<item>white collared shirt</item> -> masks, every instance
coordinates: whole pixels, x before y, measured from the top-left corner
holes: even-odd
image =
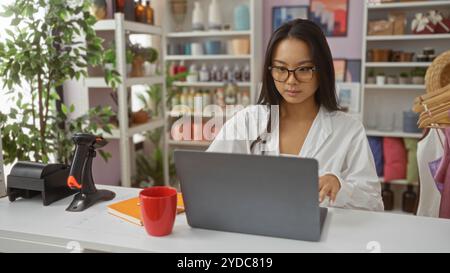
[[[381,186],[376,172],[374,160],[367,139],[363,125],[360,121],[345,113],[338,111],[329,113],[322,105],[310,129],[298,156],[305,158],[315,158],[319,164],[319,176],[330,174],[335,175],[341,184],[341,188],[332,207],[362,209],[380,211],[384,210],[381,194]],[[266,126],[270,115],[267,107],[260,105],[252,105],[240,111],[226,122],[213,142],[206,151],[213,152],[256,154],[262,154],[263,149],[265,155],[273,155],[280,156],[279,147],[279,125],[278,118],[273,119],[271,133],[266,134]],[[255,135],[260,135],[266,142],[260,141],[251,151],[250,146],[255,139]]]

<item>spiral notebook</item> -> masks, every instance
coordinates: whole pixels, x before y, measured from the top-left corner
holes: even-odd
[[[128,222],[138,225],[143,226],[143,222],[142,221],[139,201],[139,197],[129,199],[125,200],[112,204],[108,206],[108,213],[115,216],[120,218]],[[177,193],[177,214],[184,212],[184,205],[182,195],[181,193]]]

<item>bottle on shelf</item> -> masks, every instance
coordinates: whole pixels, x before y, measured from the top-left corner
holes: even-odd
[[[201,68],[200,72],[199,73],[199,78],[200,82],[207,82],[211,79],[210,78],[209,72],[205,63],[204,63]]]
[[[204,30],[204,24],[203,11],[201,5],[202,4],[198,1],[197,1],[194,3],[194,7],[192,15],[192,29],[195,31],[200,31]]]
[[[90,6],[90,13],[98,20],[102,20],[106,18],[107,16],[107,5],[106,0],[93,0]]]
[[[383,184],[382,197],[383,201],[385,210],[388,211],[392,210],[394,205],[394,194],[392,190],[390,189],[390,185],[389,183],[385,183]]]
[[[126,3],[125,2],[127,1],[123,0],[115,0],[115,5],[116,9],[115,12],[124,13],[125,13],[125,7]]]
[[[209,105],[211,104],[210,91],[211,90],[206,90],[202,93],[203,103],[203,109],[204,109]]]
[[[242,81],[245,82],[250,82],[251,78],[250,68],[249,64],[246,64],[246,65],[242,74]]]
[[[177,73],[178,68],[175,62],[171,62],[169,66],[169,75],[173,77],[173,75],[174,77]]]
[[[146,23],[147,19],[146,18],[146,10],[142,0],[139,0],[135,5],[135,19],[137,22]]]
[[[199,114],[201,114],[203,110],[203,97],[202,92],[203,91],[199,90],[195,93],[194,98],[194,113]]]
[[[222,73],[223,81],[228,81],[232,80],[230,68],[229,68],[228,64],[225,64],[223,68]]]
[[[249,90],[243,90],[242,92],[241,105],[245,107],[249,105],[250,105],[250,94]]]
[[[229,81],[226,86],[225,91],[225,104],[228,105],[236,105],[237,103],[237,87],[235,83],[230,81]]]
[[[405,212],[412,213],[415,211],[417,202],[417,195],[414,191],[413,189],[413,185],[407,185],[407,190],[403,193],[402,198],[402,210]]]
[[[178,112],[181,102],[181,94],[179,92],[173,91],[176,92],[172,97],[171,100],[171,111],[176,112]]]
[[[242,74],[238,64],[236,62],[233,72],[233,80],[237,82],[240,82],[242,79]]]
[[[146,16],[146,22],[147,24],[154,25],[154,10],[151,6],[151,2],[148,0],[146,2],[145,10]]]
[[[188,101],[188,89],[183,87],[182,92],[180,96],[180,104],[183,108],[188,107],[189,102]]]
[[[222,71],[217,68],[219,67],[215,64],[214,66],[213,64],[213,67],[211,71],[211,80],[217,82],[222,82],[223,80],[223,78]]]
[[[208,21],[208,26],[209,30],[221,30],[222,26],[222,21],[221,17],[220,8],[218,1],[219,0],[212,0],[209,6]]]
[[[225,108],[226,104],[225,103],[225,98],[224,89],[222,88],[217,88],[216,93],[215,91],[215,95],[214,104],[215,104],[221,107],[221,108]]]
[[[194,104],[195,90],[194,88],[191,88],[188,94],[187,100],[188,104],[188,107],[190,112],[193,112],[194,108]]]
[[[177,67],[176,72],[176,74],[183,73],[184,73],[188,70],[187,69],[185,65],[183,60],[182,60]],[[186,81],[186,77],[184,77],[179,80],[183,81]]]
[[[236,97],[236,104],[238,105],[242,105],[242,92],[238,91],[237,90]]]
[[[199,80],[199,73],[195,64],[191,64],[191,65],[189,69],[189,74],[187,76],[187,82],[192,83],[198,82]]]

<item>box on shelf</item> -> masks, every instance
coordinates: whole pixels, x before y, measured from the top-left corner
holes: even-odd
[[[406,16],[404,12],[390,12],[387,20],[379,20],[369,21],[368,30],[368,35],[401,35],[405,34],[406,20]]]
[[[417,34],[431,34],[435,33],[434,27],[433,26],[428,17],[422,13],[416,13],[414,18],[411,23],[411,29],[412,33]]]
[[[394,26],[394,22],[387,20],[377,20],[375,21],[370,21],[368,25],[368,34],[369,36],[380,35],[391,35],[393,34]]]
[[[389,21],[393,22],[393,35],[401,35],[405,34],[406,18],[406,17],[405,13],[401,12],[396,12],[398,13],[390,13],[389,16]]]

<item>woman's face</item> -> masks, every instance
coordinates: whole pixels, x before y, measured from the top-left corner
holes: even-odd
[[[286,102],[296,104],[302,103],[309,99],[314,99],[314,94],[318,88],[318,79],[317,72],[313,71],[315,67],[308,44],[299,39],[292,38],[288,38],[280,41],[274,48],[271,73],[276,87],[279,92]],[[286,69],[292,70],[296,69],[296,73],[286,71]]]

